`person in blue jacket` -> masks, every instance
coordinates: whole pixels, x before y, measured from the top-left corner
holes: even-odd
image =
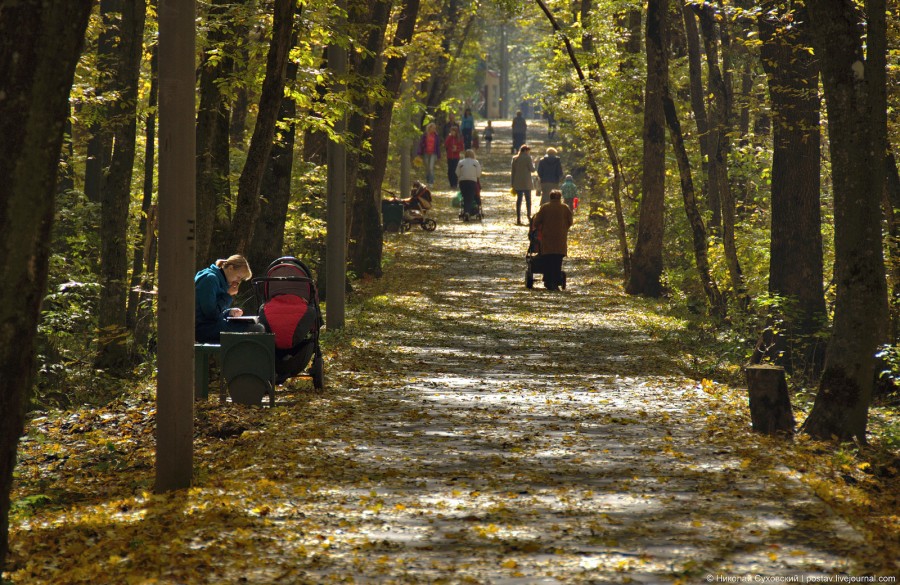
[[[207,343],[219,343],[222,331],[233,332],[264,331],[263,325],[253,322],[240,322],[230,321],[228,317],[239,317],[244,314],[241,308],[231,307],[233,298],[238,292],[241,282],[248,280],[253,276],[247,259],[240,255],[233,255],[226,259],[220,259],[208,267],[197,272],[194,278],[195,286],[195,341]]]
[[[468,150],[473,148],[473,135],[475,126],[473,114],[470,108],[465,108],[462,118],[460,129],[463,137],[464,149]]]

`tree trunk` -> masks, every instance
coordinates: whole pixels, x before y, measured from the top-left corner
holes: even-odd
[[[712,158],[712,150],[710,143],[709,123],[707,114],[705,98],[706,93],[703,86],[702,59],[700,45],[700,38],[695,12],[683,3],[681,9],[685,29],[688,52],[689,75],[690,85],[690,98],[694,120],[696,124],[701,156],[701,167],[703,180],[701,186],[701,199],[712,213],[713,218],[710,223],[713,227],[719,225],[720,212],[718,196],[711,195],[711,190],[709,186],[709,162]]]
[[[198,269],[208,266],[215,259],[223,255],[230,255],[231,251],[212,250],[212,242],[216,229],[222,230],[229,215],[231,195],[229,138],[230,124],[230,111],[227,98],[220,89],[220,84],[233,75],[234,61],[228,48],[234,43],[235,30],[232,0],[212,0],[207,17],[208,23],[207,46],[202,56],[198,72],[199,84],[199,99],[196,130],[197,171],[196,204],[196,249]]]
[[[107,10],[114,14],[114,18],[108,25],[115,38],[115,47],[110,65],[113,75],[110,87],[113,93],[109,106],[110,128],[114,141],[113,153],[109,170],[101,192],[101,243],[100,294],[98,310],[100,352],[97,364],[115,374],[126,372],[128,332],[126,321],[128,290],[128,220],[136,145],[136,137],[138,86],[143,44],[143,35],[146,12],[146,0],[103,0]]]
[[[737,254],[735,230],[736,218],[736,207],[728,173],[728,159],[730,148],[730,137],[732,110],[732,93],[730,81],[729,60],[723,44],[723,64],[720,70],[718,55],[718,41],[720,37],[725,38],[724,24],[716,18],[715,9],[710,5],[705,5],[700,11],[700,20],[706,55],[710,92],[713,97],[713,104],[710,114],[710,140],[709,183],[711,200],[718,200],[721,219],[723,249],[732,289],[742,305],[746,305],[746,295],[742,272]],[[714,206],[714,214],[710,225],[719,225],[716,219]]]
[[[668,0],[649,0],[646,30],[647,78],[645,93],[643,140],[643,166],[642,189],[637,236],[630,274],[626,287],[626,293],[659,297],[663,292],[661,280],[663,266],[662,250],[663,246],[665,191],[665,114],[663,106],[663,93],[668,76],[667,41],[667,20]]]
[[[823,251],[820,210],[820,150],[818,72],[815,58],[808,52],[812,42],[809,20],[804,6],[800,4],[790,9],[779,9],[777,3],[770,3],[760,13],[761,59],[768,79],[773,127],[773,155],[771,189],[771,230],[769,276],[769,293],[792,300],[797,305],[786,311],[784,318],[787,326],[783,333],[766,335],[763,344],[758,345],[757,352],[789,368],[794,358],[799,358],[815,372],[820,370],[822,353],[810,336],[821,330],[826,320],[823,281]],[[793,357],[785,335],[796,338],[800,346],[810,350]]]
[[[153,203],[156,156],[155,150],[156,134],[156,113],[158,93],[158,57],[157,44],[151,46],[150,71],[150,84],[148,100],[148,113],[145,125],[145,147],[143,193],[138,232],[138,237],[134,239],[131,277],[128,292],[128,303],[126,323],[130,332],[135,333],[139,305],[149,302],[152,287],[146,279],[144,269],[150,240],[155,226],[150,216]],[[155,0],[151,4],[155,13]]]
[[[263,82],[257,119],[244,167],[240,177],[235,211],[231,224],[227,249],[228,253],[242,253],[247,250],[252,239],[260,206],[259,199],[261,182],[271,152],[276,123],[284,91],[286,66],[291,45],[295,4],[294,0],[275,0],[272,38],[267,60],[266,74]]]
[[[357,275],[381,277],[382,237],[380,206],[380,181],[376,193],[371,193],[375,186],[365,176],[357,178],[357,174],[366,174],[365,168],[373,168],[375,128],[380,122],[373,113],[376,104],[370,96],[371,88],[383,84],[383,75],[379,75],[386,28],[390,17],[392,0],[377,0],[363,9],[349,9],[348,17],[352,27],[365,26],[366,34],[359,35],[365,44],[364,51],[356,51],[349,59],[356,80],[364,86],[358,89],[355,112],[351,114],[348,124],[348,132],[361,144],[370,143],[369,149],[348,153],[347,160],[349,222],[348,227],[348,265]]]
[[[380,273],[383,245],[381,225],[381,192],[387,164],[389,141],[393,107],[399,93],[406,61],[405,48],[412,38],[420,4],[419,0],[403,0],[398,19],[398,25],[393,38],[391,56],[385,64],[381,84],[384,88],[385,98],[373,104],[373,118],[370,124],[369,138],[372,148],[363,155],[364,166],[361,172],[360,186],[355,190],[353,221],[350,227],[351,252],[351,265],[357,270],[357,274]]]
[[[4,260],[0,266],[3,286],[0,290],[0,363],[0,455],[0,573],[4,570],[8,547],[10,497],[18,442],[24,428],[25,401],[35,376],[34,341],[47,278],[59,156],[69,107],[68,98],[92,6],[92,2],[22,0],[4,6],[0,16],[0,94],[6,97],[0,101],[0,188],[0,246]]]
[[[279,114],[279,125],[285,124],[276,136],[261,188],[262,197],[259,217],[247,257],[252,268],[259,273],[273,261],[282,255],[285,227],[291,195],[291,182],[294,157],[296,102],[286,96],[282,101]],[[287,64],[286,80],[296,80],[299,67],[292,61]],[[297,35],[293,34],[292,45],[296,45]]]
[[[894,154],[890,151],[885,158],[886,185],[884,206],[887,219],[888,237],[887,249],[889,254],[888,259],[888,265],[891,323],[890,340],[895,344],[900,334],[900,220],[897,216],[900,211],[900,176]]]
[[[696,202],[689,157],[685,146],[680,124],[674,102],[669,94],[669,85],[667,81],[664,93],[664,109],[673,145],[673,149],[678,163],[681,187],[685,210],[691,229],[695,261],[701,282],[712,314],[718,317],[726,317],[726,304],[711,272],[708,257],[708,242],[702,216]]]
[[[833,329],[826,355],[824,370],[814,405],[802,428],[814,438],[865,441],[868,411],[873,385],[876,346],[883,340],[887,315],[886,288],[881,236],[881,199],[884,187],[884,157],[886,153],[885,0],[866,0],[867,25],[865,32],[857,25],[863,19],[851,0],[819,0],[808,5],[814,33],[816,56],[820,59],[828,122],[835,211],[835,273],[836,292]]]

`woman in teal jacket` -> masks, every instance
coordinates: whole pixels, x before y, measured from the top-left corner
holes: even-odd
[[[234,255],[226,259],[220,259],[208,267],[197,272],[194,279],[195,285],[195,338],[196,342],[219,343],[222,331],[238,332],[265,331],[261,325],[250,322],[246,323],[229,321],[228,317],[239,317],[244,314],[241,308],[231,307],[233,298],[238,292],[241,282],[248,280],[253,276],[246,258],[240,255]]]

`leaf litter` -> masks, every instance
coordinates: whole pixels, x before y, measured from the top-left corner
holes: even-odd
[[[626,297],[619,283],[598,271],[597,255],[615,261],[614,241],[601,241],[580,211],[571,241],[568,290],[557,293],[523,287],[526,228],[514,225],[514,204],[505,188],[508,155],[497,150],[485,158],[485,221],[462,224],[449,205],[450,193],[436,193],[437,231],[388,235],[385,246],[390,262],[383,279],[362,282],[349,304],[346,330],[325,333],[328,391],[313,394],[307,380],[292,380],[280,391],[275,409],[241,407],[213,400],[196,404],[194,455],[195,488],[174,494],[152,495],[155,405],[152,385],[105,407],[44,414],[31,420],[22,443],[14,491],[8,581],[19,584],[107,584],[498,583],[693,583],[761,575],[800,580],[835,575],[898,575],[897,489],[865,489],[872,480],[863,466],[838,471],[858,478],[855,487],[838,481],[825,448],[802,440],[789,443],[752,434],[742,390],[688,375],[684,349],[657,336],[643,323],[662,322],[656,301]]]

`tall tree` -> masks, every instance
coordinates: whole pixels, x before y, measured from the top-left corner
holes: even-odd
[[[864,7],[868,20],[864,20],[857,4],[851,0],[817,0],[808,4],[814,35],[814,47],[820,62],[827,111],[835,213],[835,256],[834,277],[836,288],[833,329],[827,350],[823,374],[813,408],[803,425],[804,431],[816,438],[864,441],[873,384],[876,347],[884,338],[887,317],[886,286],[881,234],[881,199],[884,188],[886,144],[886,65],[885,0],[865,0]]]
[[[121,372],[126,361],[128,330],[126,324],[128,289],[128,215],[131,198],[131,184],[135,159],[138,91],[146,9],[145,0],[101,0],[101,10],[107,15],[106,32],[114,33],[113,50],[110,54],[111,77],[109,87],[111,94],[108,107],[110,132],[113,138],[113,151],[109,169],[104,178],[101,191],[101,236],[100,297],[98,307],[100,350],[98,365],[113,372]]]
[[[233,0],[213,0],[208,8],[206,45],[202,54],[198,72],[199,84],[199,100],[196,129],[197,198],[196,239],[197,268],[208,266],[213,259],[232,252],[212,251],[211,246],[214,230],[225,222],[225,209],[231,198],[229,135],[231,114],[229,98],[226,88],[230,83],[235,64],[233,47],[236,36],[235,14],[237,6]]]
[[[235,211],[232,219],[227,242],[224,247],[230,253],[247,251],[252,238],[260,208],[259,196],[262,179],[271,152],[276,124],[284,91],[286,70],[291,43],[295,10],[295,0],[275,0],[272,35],[260,97],[258,113],[245,164],[240,176]]]
[[[802,346],[816,347],[805,339],[822,329],[826,317],[823,283],[823,251],[820,206],[820,122],[817,60],[810,52],[812,45],[810,25],[804,0],[790,3],[766,2],[758,17],[762,63],[767,75],[773,126],[773,144],[771,190],[771,226],[769,280],[769,293],[790,299],[795,306],[785,314],[787,334],[797,337]],[[764,354],[784,365],[790,365],[794,356],[783,334],[768,333],[757,347],[757,355]],[[817,371],[815,352],[804,359]]]
[[[0,5],[0,96],[0,137],[0,222],[0,271],[4,284],[0,292],[0,393],[0,572],[4,570],[8,547],[10,496],[19,438],[23,432],[25,403],[34,378],[34,341],[48,273],[50,233],[53,221],[57,171],[68,109],[68,98],[93,2],[85,0],[21,0]]]
[[[372,119],[367,127],[367,135],[370,148],[362,154],[359,186],[354,190],[353,209],[349,235],[351,242],[350,262],[360,274],[380,272],[383,246],[380,216],[381,191],[388,160],[390,129],[394,104],[400,93],[403,74],[407,59],[407,46],[412,38],[415,27],[420,4],[419,0],[403,0],[396,16],[397,23],[391,45],[390,55],[384,64],[378,85],[383,88],[383,95],[372,103]]]
[[[666,124],[663,104],[664,90],[668,79],[667,38],[667,22],[668,0],[649,0],[646,29],[647,78],[646,82],[643,135],[643,175],[637,239],[631,265],[631,271],[626,286],[626,293],[657,297],[662,294],[663,248],[665,193],[665,133]]]

